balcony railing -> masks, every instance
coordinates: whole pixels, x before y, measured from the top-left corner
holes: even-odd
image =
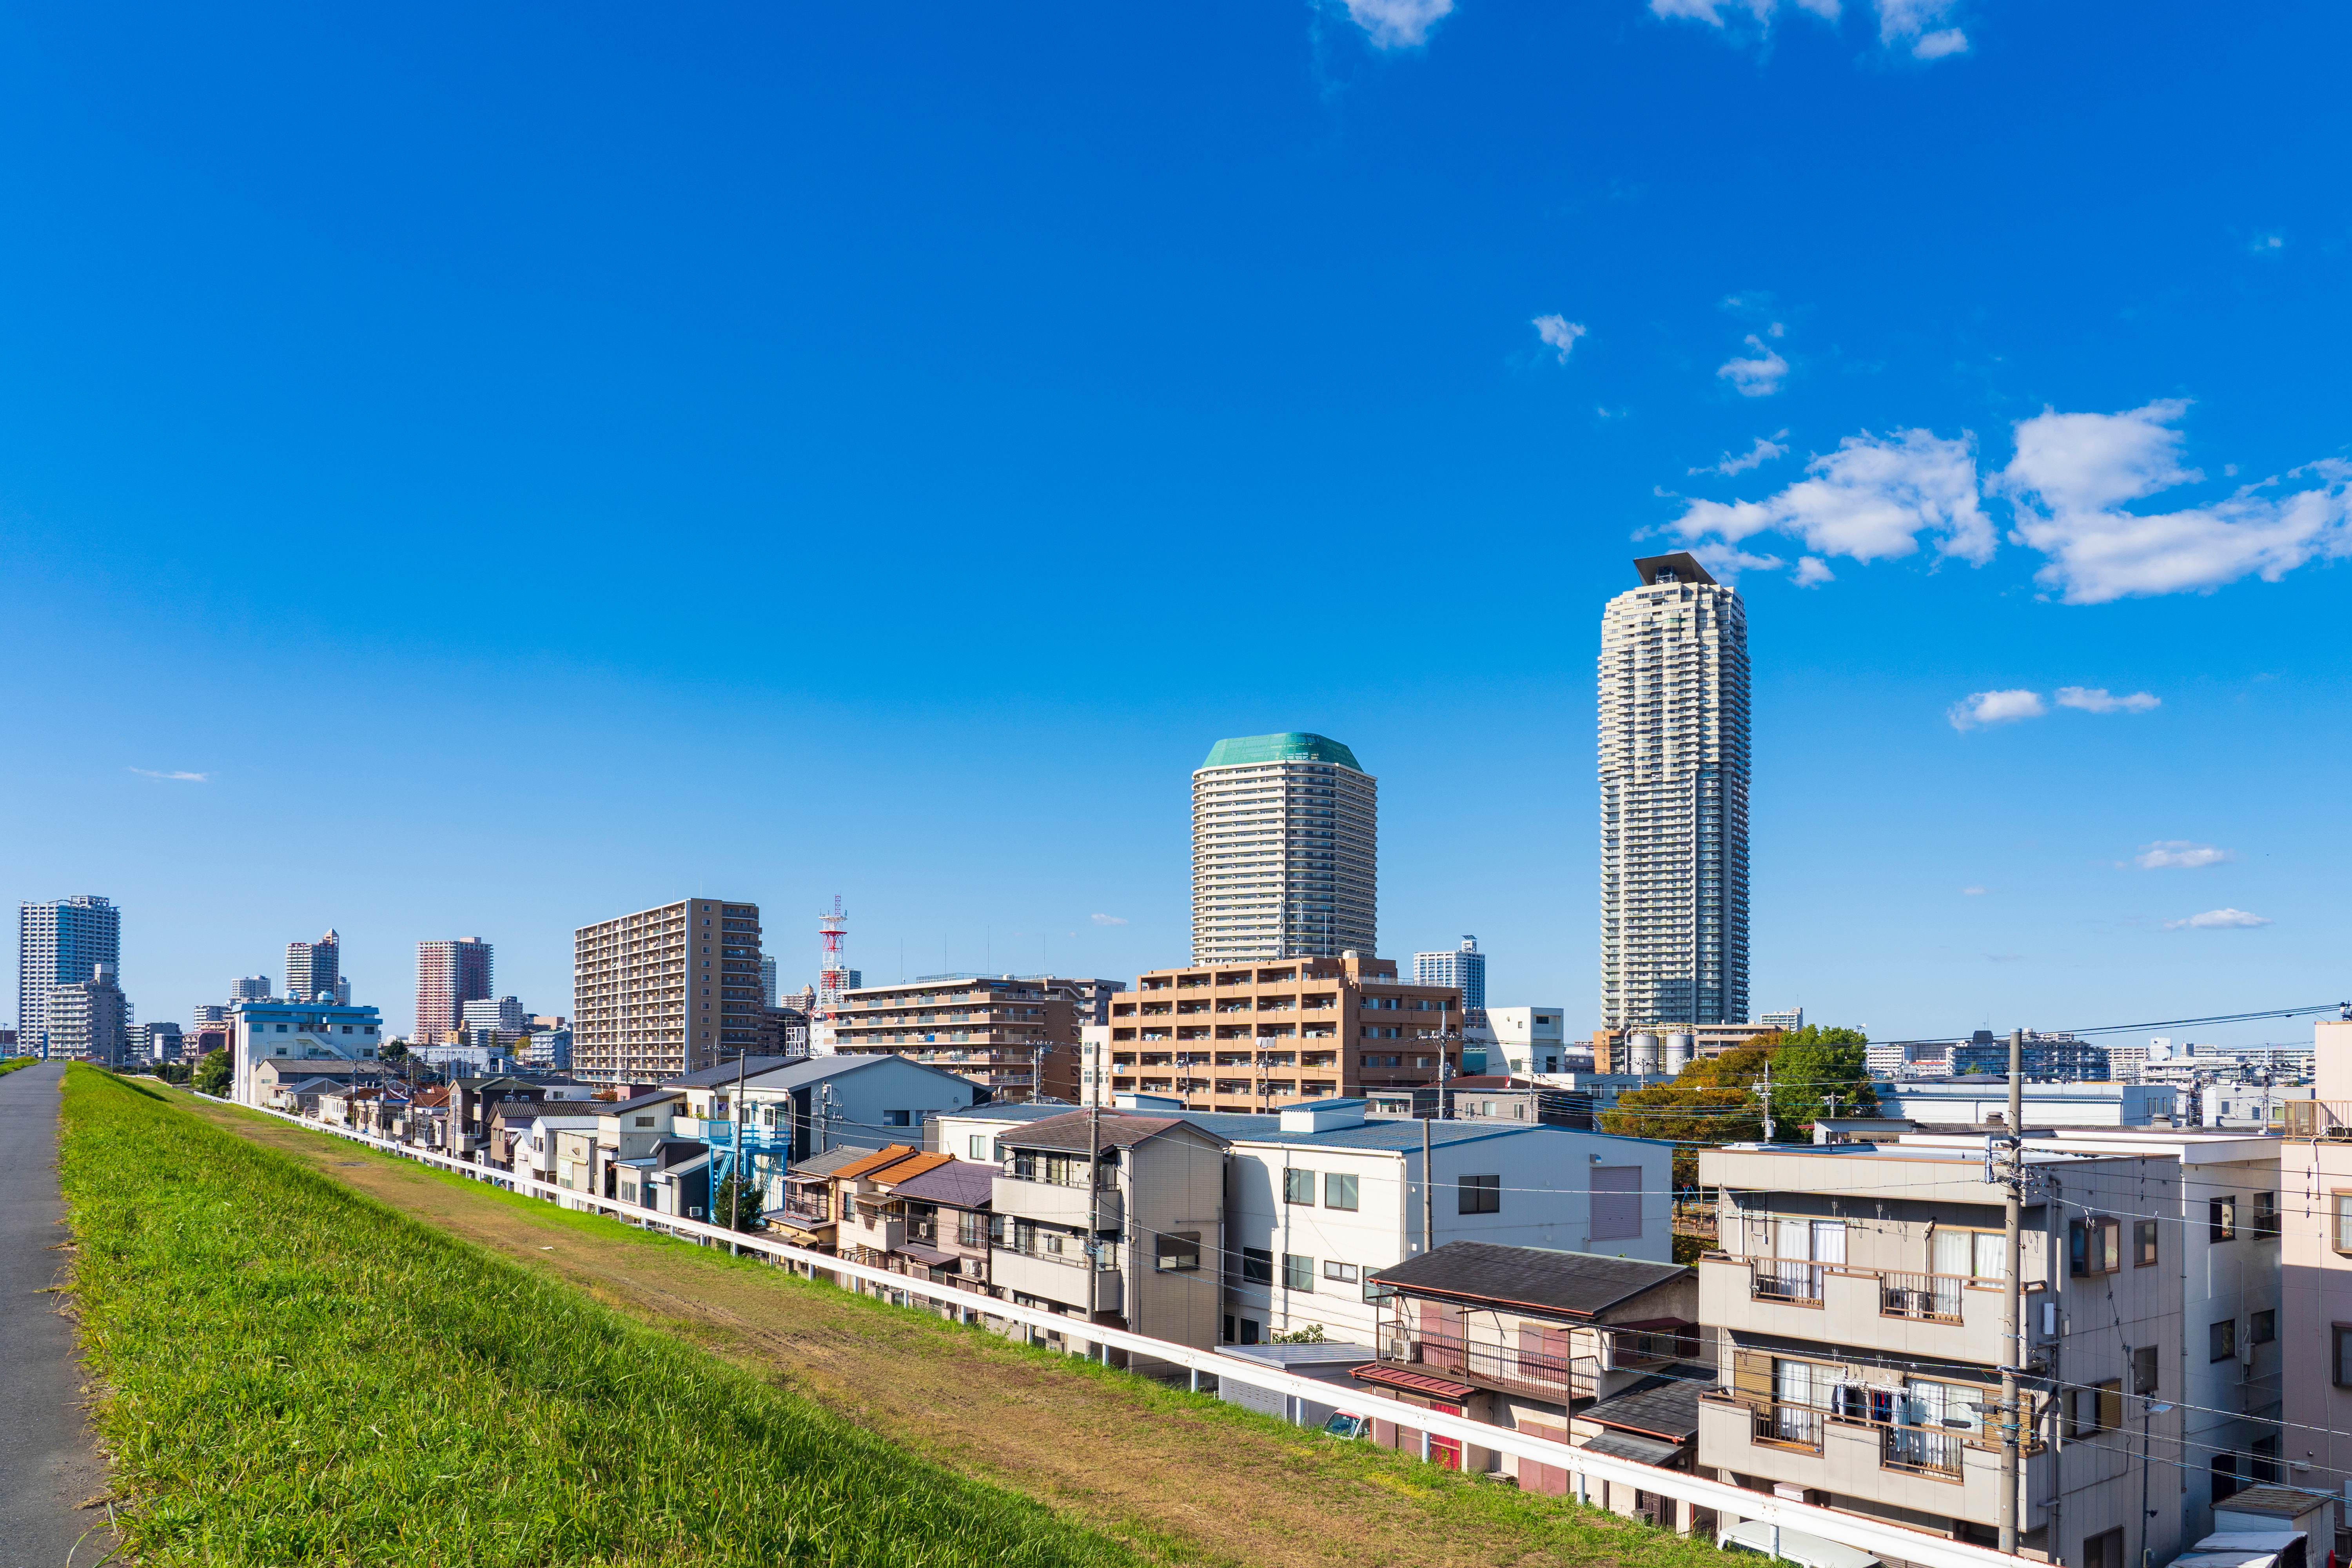
[[[1405,1333],[1389,1337],[1387,1360],[1419,1365],[1514,1391],[1530,1392],[1562,1400],[1588,1399],[1596,1396],[1601,1367],[1597,1357],[1555,1357],[1499,1344],[1467,1342],[1454,1336]]]
[[[1963,1321],[1962,1291],[1968,1281],[1961,1276],[1884,1272],[1880,1274],[1880,1310],[1881,1315],[1955,1323]]]
[[[1774,1446],[1801,1448],[1817,1453],[1822,1451],[1826,1412],[1807,1406],[1770,1402],[1751,1405],[1752,1441]]]
[[[1751,1260],[1751,1300],[1814,1306],[1821,1306],[1825,1266],[1799,1260],[1759,1258]]]
[[[1958,1433],[1914,1426],[1891,1426],[1881,1429],[1881,1467],[1958,1479],[1961,1475],[1962,1439]]]
[[[2289,1139],[2352,1140],[2352,1101],[2288,1100],[2282,1104],[2284,1135]]]

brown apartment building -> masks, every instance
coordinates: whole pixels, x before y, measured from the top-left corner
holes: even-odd
[[[1124,983],[1068,977],[958,974],[846,991],[834,1012],[834,1047],[838,1054],[897,1054],[957,1074],[986,1090],[986,1099],[1019,1101],[1040,1097],[1069,1102],[1077,1095],[1079,1026],[1107,1020],[1110,997],[1125,989]]]
[[[760,977],[761,928],[757,904],[697,897],[577,929],[576,934],[572,1074],[583,1080],[607,1083],[653,1083],[712,1067],[759,1046],[763,996]]]
[[[1192,1110],[1260,1113],[1301,1098],[1359,1096],[1370,1090],[1427,1083],[1460,1071],[1462,1003],[1458,989],[1401,983],[1394,961],[1346,953],[1337,958],[1307,958],[1155,971],[1139,977],[1136,997],[1112,1001],[1108,1045],[1112,1091],[1178,1096]]]

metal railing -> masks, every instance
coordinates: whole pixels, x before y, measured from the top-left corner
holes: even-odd
[[[1912,1426],[1895,1426],[1882,1428],[1881,1467],[1958,1479],[1960,1476],[1963,1443],[1958,1433]]]
[[[1817,1453],[1822,1451],[1827,1412],[1809,1406],[1769,1402],[1750,1405],[1752,1441],[1776,1446],[1803,1448]]]
[[[2284,1136],[2292,1139],[2314,1139],[2331,1140],[2352,1139],[2352,1101],[2288,1100],[2282,1104]]]
[[[1430,1438],[1441,1437],[1567,1470],[1574,1498],[1587,1502],[1591,1482],[1603,1480],[1716,1510],[1726,1521],[1749,1519],[1815,1534],[1886,1558],[1899,1558],[1920,1568],[2027,1568],[2028,1560],[1887,1521],[1741,1489],[1732,1484],[1621,1458],[1520,1431],[1400,1402],[1383,1401],[1378,1407],[1383,1418]],[[965,1321],[1018,1325],[1032,1335],[1052,1331],[1104,1357],[1112,1350],[1190,1369],[1194,1380],[1236,1375],[1236,1363],[1213,1350],[1160,1340],[1109,1325],[1090,1324],[938,1280],[909,1290],[912,1279],[765,1237],[739,1233],[703,1222],[627,1210],[616,1202],[520,1175],[488,1172],[463,1162],[360,1133],[209,1096],[191,1096],[212,1103],[275,1117],[389,1154],[445,1166],[460,1175],[587,1212],[626,1213],[630,1223],[662,1228],[685,1240],[762,1256],[808,1277],[900,1288],[918,1308],[953,1312]],[[1275,1394],[1328,1404],[1333,1385],[1269,1368],[1250,1366],[1247,1383]]]
[[[1822,1304],[1822,1282],[1826,1266],[1800,1260],[1758,1258],[1751,1260],[1751,1300],[1817,1306]]]
[[[1955,1323],[1962,1322],[1962,1292],[1968,1279],[1964,1277],[1919,1273],[1881,1272],[1879,1276],[1880,1315]]]
[[[1598,1357],[1559,1357],[1502,1344],[1466,1341],[1457,1336],[1407,1331],[1390,1336],[1386,1359],[1427,1367],[1486,1384],[1570,1400],[1596,1397],[1601,1367]]]
[[[1604,1328],[1599,1331],[1604,1346],[1603,1365],[1611,1370],[1641,1369],[1679,1362],[1713,1363],[1713,1342],[1695,1325],[1685,1329],[1665,1331]]]

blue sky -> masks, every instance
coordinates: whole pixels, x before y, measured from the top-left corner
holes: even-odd
[[[1381,947],[1392,955],[1480,935],[1496,1000],[1595,1006],[1592,668],[1599,609],[1639,554],[1686,543],[1740,576],[1756,668],[1753,1001],[1895,1035],[2132,1021],[2323,1002],[2348,992],[2343,886],[2347,313],[2342,10],[1970,0],[1771,5],[1705,0],[1360,0],[1185,7],[89,6],[19,9],[0,24],[0,596],[13,651],[0,895],[104,891],[125,906],[125,980],[144,1017],[177,1016],[332,924],[362,994],[406,1024],[417,939],[478,933],[528,1005],[567,1009],[571,928],[697,889],[760,900],[789,979],[814,973],[815,910],[839,891],[868,977],[982,967],[1128,975],[1187,955],[1187,776],[1218,736],[1304,728],[1345,739],[1382,782]]]

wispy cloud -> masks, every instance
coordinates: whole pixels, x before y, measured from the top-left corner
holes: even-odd
[[[1960,892],[1966,896],[1983,896],[1989,891],[1986,887],[1979,885],[1971,885],[1961,888]]]
[[[2061,687],[2055,694],[2055,700],[2060,706],[2095,713],[2143,712],[2153,710],[2161,705],[2161,700],[2145,691],[2117,696],[2104,689],[2075,687]]]
[[[1765,462],[1787,455],[1790,448],[1783,443],[1790,433],[1785,427],[1770,437],[1757,437],[1750,450],[1746,454],[1736,457],[1726,451],[1718,463],[1708,467],[1689,468],[1688,475],[1712,474],[1729,477],[1759,468]]]
[[[2143,847],[2133,862],[2144,869],[2196,868],[2239,859],[2235,852],[2190,841],[2172,840],[2156,842]]]
[[[2163,929],[2168,931],[2188,929],[2203,930],[2251,928],[2266,926],[2274,923],[2269,919],[2233,908],[2224,908],[2201,912],[2183,919],[2165,921]]]
[[[1558,314],[1548,314],[1533,319],[1532,323],[1543,342],[1558,351],[1558,363],[1566,364],[1577,340],[1588,334],[1588,329],[1582,324],[1571,321]]]
[[[1964,32],[1957,26],[1938,26],[1956,7],[1952,0],[1878,0],[1879,37],[1885,49],[1923,60],[1932,60],[1967,52],[1969,44]],[[1768,32],[1779,10],[1779,0],[1648,0],[1652,13],[1663,18],[1694,20],[1728,34],[1737,24],[1743,34],[1751,27],[1758,36]],[[1795,8],[1833,24],[1841,16],[1840,0],[1793,0]]]
[[[1799,537],[1817,556],[1846,555],[1862,563],[1916,553],[1922,533],[1932,537],[1938,553],[1980,564],[1995,552],[1995,530],[1979,505],[1973,436],[1947,441],[1922,428],[1877,437],[1867,432],[1845,438],[1835,451],[1812,458],[1806,467],[1806,478],[1759,502],[1692,500],[1670,530],[1688,543],[1712,539],[1735,545],[1768,531]]]
[[[1097,926],[1110,927],[1126,925],[1130,922],[1125,918],[1118,917],[1104,913],[1095,913],[1090,916],[1091,922]]]
[[[2015,689],[1974,693],[1948,710],[1947,718],[1956,730],[1965,731],[1976,727],[2040,717],[2047,710],[2039,693],[2028,689]]]
[[[162,771],[135,767],[131,767],[127,770],[137,775],[152,779],[174,782],[209,782],[212,775],[207,773],[185,771]]]
[[[1772,395],[1778,392],[1790,369],[1788,362],[1755,333],[1746,335],[1745,343],[1755,352],[1753,357],[1734,356],[1717,369],[1717,376],[1730,381],[1742,396],[1758,397]]]
[[[1430,27],[1454,11],[1454,0],[1346,0],[1346,8],[1351,20],[1365,30],[1374,47],[1384,49],[1416,47],[1425,44]]]
[[[1817,586],[1835,580],[1834,574],[1826,563],[1818,557],[1808,555],[1801,558],[1792,577],[1794,584],[1801,587]]]

